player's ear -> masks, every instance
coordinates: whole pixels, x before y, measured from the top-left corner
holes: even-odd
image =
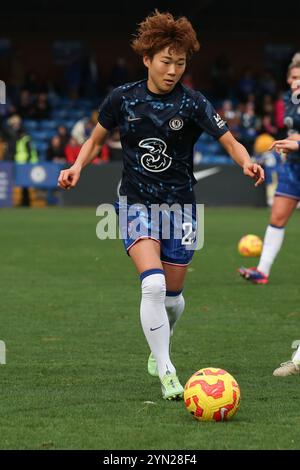
[[[148,68],[151,60],[150,61],[150,57],[146,55],[143,56],[143,61],[144,65]]]

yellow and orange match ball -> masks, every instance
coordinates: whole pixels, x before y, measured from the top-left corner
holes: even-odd
[[[252,234],[248,234],[248,235],[243,236],[240,240],[238,244],[238,251],[242,256],[249,257],[257,257],[261,255],[263,243],[261,239],[256,235]]]

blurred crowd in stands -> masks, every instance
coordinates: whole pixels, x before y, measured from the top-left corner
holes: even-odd
[[[76,67],[70,69],[67,78],[67,89],[62,92],[46,83],[41,83],[35,72],[31,71],[27,74],[24,83],[16,85],[7,84],[7,101],[5,105],[0,105],[0,160],[14,161],[18,163],[45,161],[71,165],[75,160],[83,143],[89,136],[97,121],[99,105],[108,92],[113,88],[130,80],[125,59],[120,58],[111,72],[109,87],[100,87],[95,57],[91,56],[85,73],[79,77]],[[245,69],[239,78],[232,79],[230,67],[221,60],[215,63],[211,75],[212,86],[210,90],[202,90],[213,103],[220,115],[228,124],[231,131],[240,142],[244,144],[251,155],[255,150],[255,140],[262,134],[267,134],[275,138],[281,138],[284,134],[284,114],[283,91],[271,73],[267,71],[256,77],[250,67]],[[108,138],[106,143],[93,163],[98,164],[122,158],[118,131],[114,131]],[[202,136],[197,144],[197,150],[206,157],[219,155],[228,158],[218,143],[214,141],[208,136]],[[183,82],[187,87],[195,88],[192,74],[186,73],[183,78]]]

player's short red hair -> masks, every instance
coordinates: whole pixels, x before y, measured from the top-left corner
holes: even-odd
[[[161,13],[156,9],[154,13],[145,18],[145,20],[139,24],[136,38],[133,40],[132,45],[133,50],[138,54],[142,56],[147,55],[152,59],[155,54],[168,46],[172,50],[186,53],[189,60],[193,53],[199,50],[200,46],[196,36],[196,34],[189,20],[185,17],[180,17],[176,20],[170,12]]]

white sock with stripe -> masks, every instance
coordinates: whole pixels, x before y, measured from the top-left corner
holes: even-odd
[[[264,239],[262,254],[257,269],[266,275],[269,276],[270,271],[273,263],[277,255],[281,248],[284,239],[285,229],[284,227],[278,227],[270,224],[267,228]]]
[[[142,283],[142,295],[140,311],[141,324],[146,338],[152,353],[156,360],[160,379],[168,372],[173,373],[176,371],[170,359],[169,353],[170,333],[170,327],[168,317],[165,306],[166,287],[164,271],[160,269],[152,269],[142,272],[140,276]]]

